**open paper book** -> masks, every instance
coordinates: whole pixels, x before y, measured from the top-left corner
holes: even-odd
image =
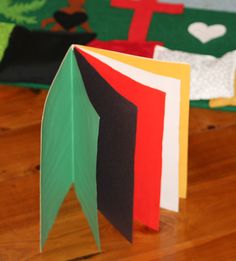
[[[190,65],[158,61],[89,47],[73,45],[68,51],[51,86],[45,105],[42,123],[41,170],[41,250],[44,245],[63,201],[71,186],[74,185],[76,194],[89,224],[99,249],[100,245],[98,217],[98,210],[116,227],[125,238],[132,242],[132,231],[133,219],[155,230],[159,230],[160,207],[175,211],[179,209],[179,197],[186,197],[187,185],[187,159]]]

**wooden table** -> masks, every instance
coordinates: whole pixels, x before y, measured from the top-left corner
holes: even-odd
[[[162,260],[166,261],[179,260],[221,260],[236,260],[236,113],[230,113],[198,109],[191,109],[190,118],[189,157],[189,176],[188,199],[180,202],[180,214],[161,210],[161,230],[159,234],[139,224],[134,224],[134,243],[130,244],[107,222],[103,216],[99,215],[102,246],[102,254],[98,253],[88,225],[72,190],[70,192],[64,203],[42,255],[39,251],[39,172],[40,122],[46,91],[33,91],[28,89],[0,86],[0,229],[0,261],[43,260],[98,260],[147,261]]]

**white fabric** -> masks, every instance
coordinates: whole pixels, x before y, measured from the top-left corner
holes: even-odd
[[[192,100],[209,99],[223,97],[230,97],[234,96],[234,79],[235,75],[236,53],[235,51],[226,54],[220,58],[216,58],[212,56],[207,55],[193,54],[181,51],[170,50],[164,47],[156,46],[154,53],[154,57],[155,59],[164,61],[181,62],[187,63],[191,65],[191,76],[190,95],[190,99]]]
[[[151,88],[157,89],[166,93],[165,112],[164,124],[163,147],[162,155],[163,161],[161,188],[161,207],[173,211],[178,211],[179,207],[179,152],[180,148],[179,143],[180,109],[180,80],[151,73],[118,61],[97,53],[79,47],[84,51],[110,66],[114,69],[136,81]]]
[[[223,36],[227,32],[227,28],[223,25],[221,24],[217,24],[211,25],[209,26],[204,23],[200,22],[194,22],[196,23],[192,23],[188,28],[188,32],[204,44],[210,41]]]
[[[158,2],[179,3],[183,3],[186,7],[203,9],[221,11],[236,12],[236,4],[235,0],[157,0]]]

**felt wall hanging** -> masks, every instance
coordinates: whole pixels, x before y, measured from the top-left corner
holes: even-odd
[[[131,24],[129,30],[128,39],[129,41],[138,42],[145,42],[147,37],[148,32],[150,23],[151,23],[152,17],[155,12],[171,14],[179,14],[183,13],[183,5],[181,4],[175,4],[161,3],[160,4],[158,0],[142,0],[138,1],[126,0],[111,0],[111,6],[119,8],[125,8],[132,9],[135,11],[134,12]]]
[[[74,31],[77,29],[81,29],[87,32],[91,32],[91,29],[89,25],[89,18],[87,14],[85,7],[84,9],[85,0],[61,0],[60,2],[56,1],[36,0],[2,0],[0,4],[0,20],[15,23],[19,25],[26,26],[30,29],[37,29],[41,28],[48,29],[52,31]]]
[[[130,0],[111,0],[111,6],[115,8],[130,9],[133,11],[133,15],[132,20],[130,24],[127,41],[119,40],[107,41],[105,42],[98,40],[93,41],[89,46],[97,47],[109,50],[120,51],[130,54],[135,54],[137,55],[151,58],[153,56],[154,48],[156,44],[162,45],[162,42],[152,41],[147,41],[147,37],[150,25],[152,18],[155,13],[162,13],[178,15],[183,13],[184,8],[182,4],[178,4],[160,3],[156,0],[142,0],[137,2]]]
[[[147,34],[146,42],[161,42],[167,47],[174,49],[197,53],[212,55],[218,57],[229,51],[234,50],[236,45],[235,28],[235,22],[236,13],[230,12],[216,11],[211,7],[216,4],[211,3],[207,5],[203,5],[198,9],[184,8],[182,13],[174,15],[169,12],[156,12],[153,6],[153,16],[146,28]],[[101,1],[97,0],[86,0],[84,5],[80,5],[80,11],[84,11],[88,17],[88,21],[92,31],[96,32],[100,41],[121,40],[128,40],[129,30],[135,13],[134,9],[129,9],[130,0],[125,1],[127,8],[122,8],[111,6],[112,2],[108,0]],[[220,39],[213,41],[206,45],[202,45],[198,40],[193,38],[187,31],[188,26],[195,22],[201,22],[208,25],[221,24],[227,28],[228,33]],[[14,21],[0,13],[0,20],[9,22],[13,21],[17,23],[28,27],[32,29],[41,29],[41,21],[54,16],[52,15],[59,10],[65,9],[69,12],[73,12],[74,9],[68,1],[63,0],[59,2],[53,1],[48,1],[39,9],[33,13],[36,18],[35,24],[30,24],[26,22]],[[157,4],[162,5],[171,3],[171,1],[158,1]],[[149,5],[149,1],[142,1],[142,4]],[[85,30],[80,26],[76,26],[77,30]],[[1,0],[0,7],[2,4],[2,10],[5,10]],[[50,24],[46,29],[51,29]],[[213,9],[207,11],[208,7]],[[23,3],[26,0],[19,0]],[[173,7],[177,4],[173,2]],[[27,12],[23,15],[28,16]],[[136,2],[136,7],[138,6]]]
[[[6,29],[10,27],[6,23],[1,25],[1,36],[3,36],[2,32],[4,31],[4,42],[1,38],[0,45],[0,82],[13,83],[20,83],[24,86],[29,86],[25,83],[31,83],[31,86],[43,88],[47,85],[50,85],[63,57],[71,44],[87,44],[97,36],[90,27],[86,10],[84,7],[85,0],[81,0],[57,1],[35,0],[20,0],[14,1],[2,0],[0,3],[0,21],[11,23],[15,23],[12,33]]]
[[[174,64],[162,62],[81,46],[75,46],[70,48],[62,63],[50,89],[45,105],[42,123],[41,174],[40,220],[41,228],[41,250],[44,245],[62,202],[70,187],[74,185],[77,196],[90,226],[99,249],[100,244],[97,214],[98,208],[106,217],[128,240],[132,241],[132,223],[134,218],[155,229],[159,228],[160,189],[161,175],[166,176],[167,172],[162,170],[163,163],[161,159],[168,156],[164,151],[172,146],[165,142],[164,136],[173,131],[174,138],[172,144],[176,155],[172,154],[174,163],[179,156],[182,163],[184,144],[182,139],[183,127],[187,127],[188,109],[183,110],[189,84],[189,66],[184,64]],[[176,189],[178,185],[178,180],[175,173],[170,173],[166,180],[170,183],[169,187]],[[170,117],[165,121],[165,117],[173,111],[173,115],[178,116],[171,107],[174,103],[175,109],[179,107],[179,119],[171,125]],[[146,136],[147,127],[141,124],[153,127],[156,136],[149,130],[150,137]],[[145,95],[148,102],[142,104],[139,100],[139,95]],[[147,69],[143,70],[132,64],[132,58],[142,66]],[[140,172],[143,163],[149,164],[146,171]],[[145,195],[138,194],[137,191],[147,192],[148,187],[152,193]],[[132,75],[137,69],[141,76],[134,79]],[[151,70],[154,82],[150,81]],[[184,183],[183,174],[179,181]],[[149,159],[142,151],[149,153]],[[179,75],[179,79],[175,79],[173,75]],[[119,73],[116,69],[124,67]],[[146,140],[139,133],[140,129]],[[152,155],[152,148],[157,153]],[[173,101],[176,94],[177,101]],[[147,207],[142,203],[146,201]],[[169,102],[165,103],[168,96]],[[172,174],[174,181],[170,178]],[[171,197],[167,202],[173,200]]]
[[[133,19],[138,15],[137,2],[134,8],[127,8],[131,1],[127,0],[123,2],[127,7],[112,6],[111,0],[90,0],[78,2],[76,9],[71,1],[63,0],[61,1],[39,1],[43,3],[36,8],[31,13],[26,10],[23,14],[24,20],[16,20],[21,11],[18,9],[11,9],[12,6],[6,5],[5,1],[0,1],[0,21],[15,22],[31,29],[42,29],[45,20],[52,18],[54,19],[54,14],[59,11],[64,11],[68,13],[84,13],[88,19],[75,27],[71,28],[71,30],[90,32],[94,32],[98,35],[96,39],[91,45],[102,48],[124,52],[148,57],[152,57],[154,48],[156,43],[161,44],[171,49],[200,54],[212,55],[216,57],[220,57],[236,48],[236,23],[235,25],[236,14],[233,0],[223,1],[205,1],[183,0],[181,6],[186,5],[182,13],[174,14],[156,11],[153,6],[153,14],[149,24],[148,23],[145,30],[147,35],[145,42],[141,41],[135,42],[129,40],[130,25],[133,25]],[[188,32],[188,27],[197,22],[203,23],[208,27],[219,24],[225,27],[227,31],[223,36],[212,39],[204,44]],[[156,4],[171,6],[176,6],[179,2],[172,0],[159,0]],[[17,84],[28,86],[19,76],[17,80],[12,80],[9,74],[2,82],[12,82],[17,81]],[[209,108],[207,101],[193,101],[190,106],[196,106],[204,108]],[[44,88],[47,86],[37,83],[37,77],[33,77],[29,82],[31,87],[39,87]],[[52,30],[56,23],[48,23],[42,30]],[[11,4],[37,2],[36,0],[32,1],[20,0],[17,1],[13,0]],[[6,10],[10,10],[12,18],[8,17]],[[34,17],[33,23],[29,22],[27,17],[31,18]],[[142,1],[142,4],[149,5],[149,1]],[[234,108],[228,108],[230,111]],[[32,74],[28,73],[29,77]]]
[[[49,24],[50,26],[50,30],[55,31],[59,31],[64,30],[72,32],[77,30],[78,28],[82,29],[87,32],[92,32],[92,30],[89,24],[88,20],[89,18],[86,11],[84,7],[85,1],[83,0],[68,0],[68,4],[64,3],[65,6],[62,7],[58,10],[54,11],[52,17],[48,17],[43,19],[41,23],[42,28],[48,27]]]

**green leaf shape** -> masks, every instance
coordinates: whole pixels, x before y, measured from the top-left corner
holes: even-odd
[[[98,222],[97,207],[96,172],[97,151],[97,147],[99,127],[99,117],[89,100],[78,66],[75,59],[72,47],[68,52],[51,86],[45,105],[42,123],[41,136],[41,170],[40,189],[40,229],[40,249],[42,249],[55,220],[61,205],[72,184],[74,184],[77,197],[80,201],[82,209],[88,221],[97,245],[100,251],[100,242]]]
[[[0,61],[1,61],[4,55],[4,54],[9,42],[10,36],[15,25],[13,24],[8,23],[4,23],[0,22],[0,33],[1,31],[0,36]]]
[[[29,16],[28,13],[36,11],[43,7],[46,2],[46,0],[34,0],[31,2],[25,3],[13,3],[12,0],[1,0],[0,5],[0,14],[1,14],[6,18],[14,22],[21,24],[33,24],[37,23],[37,20],[35,16]]]

